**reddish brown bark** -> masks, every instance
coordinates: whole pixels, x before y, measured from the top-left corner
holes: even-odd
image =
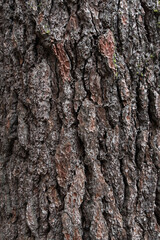
[[[1,0],[0,5],[0,129],[1,136],[0,148],[0,240],[62,240],[90,240],[158,240],[160,236],[160,97],[160,45],[159,26],[160,10],[159,1],[136,0],[132,1],[120,0],[105,1],[99,0],[67,0],[45,1]]]

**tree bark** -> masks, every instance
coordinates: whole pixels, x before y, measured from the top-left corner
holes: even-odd
[[[1,134],[0,149],[1,154],[0,165],[0,240],[63,240],[142,240],[160,240],[160,94],[160,2],[155,0],[151,1],[143,0],[105,0],[27,0],[0,0],[0,86],[0,130]]]

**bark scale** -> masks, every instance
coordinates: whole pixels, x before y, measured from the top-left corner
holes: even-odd
[[[1,0],[0,5],[0,86],[0,125],[1,133],[0,150],[1,154],[0,165],[0,240],[34,240],[82,240],[132,240],[156,240],[160,239],[160,128],[160,5],[159,1],[136,0],[132,1],[120,0],[105,1],[99,0],[47,0],[31,0],[27,1],[19,0]]]

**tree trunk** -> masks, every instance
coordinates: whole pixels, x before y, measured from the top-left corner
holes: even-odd
[[[160,52],[160,1],[132,0],[67,0],[0,0],[0,71],[1,75],[0,84],[0,119],[1,138],[0,147],[1,156],[0,163],[0,240],[63,240],[141,240],[156,240],[160,239],[160,113],[160,74],[159,70]]]

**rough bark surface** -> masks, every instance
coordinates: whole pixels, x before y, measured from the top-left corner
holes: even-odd
[[[160,1],[152,0],[93,0],[0,0],[0,131],[1,135],[0,148],[0,240],[83,240],[156,240],[160,239],[160,94]]]

